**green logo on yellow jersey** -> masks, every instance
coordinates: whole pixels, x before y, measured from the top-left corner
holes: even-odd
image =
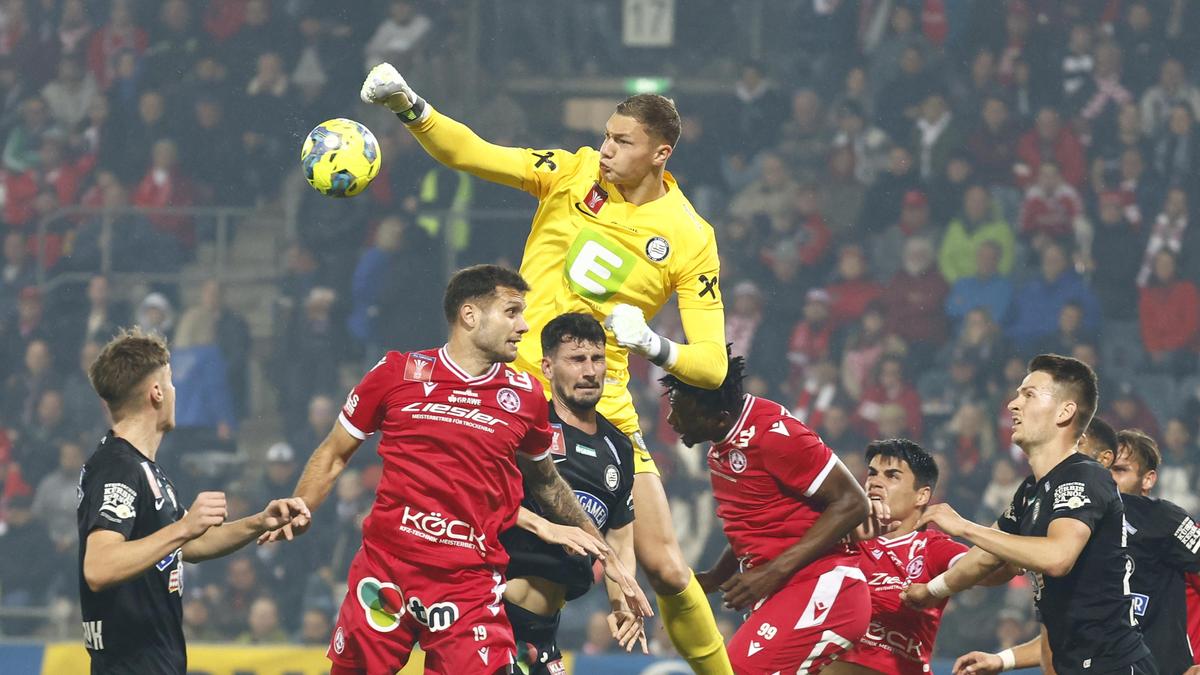
[[[576,238],[567,254],[564,272],[572,291],[584,298],[599,303],[607,302],[620,288],[633,269],[637,261],[635,256],[616,243],[593,230],[584,228]]]

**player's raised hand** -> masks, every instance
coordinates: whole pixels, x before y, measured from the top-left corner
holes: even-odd
[[[626,652],[631,652],[634,646],[640,644],[643,654],[649,654],[645,630],[644,618],[631,611],[626,606],[612,611],[607,617],[611,635]]]
[[[186,534],[190,540],[203,535],[209,528],[222,525],[228,515],[225,496],[223,492],[210,491],[199,493],[181,521],[184,525]]]
[[[643,617],[653,616],[653,610],[648,600],[634,578],[624,567],[616,555],[610,555],[603,561],[605,575],[620,588],[626,604],[634,612]]]
[[[899,596],[904,605],[913,609],[922,610],[935,606],[941,599],[934,596],[930,593],[926,584],[912,584],[903,590]]]
[[[962,536],[969,522],[960,516],[952,507],[945,503],[939,503],[928,506],[920,518],[917,527],[919,528],[929,524],[934,524],[945,533],[951,536]]]
[[[788,578],[770,563],[758,566],[750,568],[736,574],[719,587],[724,593],[724,604],[728,608],[740,611],[752,607],[761,600],[772,594]]]
[[[265,534],[278,529],[286,540],[290,541],[298,534],[295,530],[296,526],[303,524],[306,526],[311,519],[311,514],[303,499],[296,497],[272,500],[260,514],[261,526]],[[292,530],[286,531],[282,528],[289,525],[293,526]]]
[[[890,508],[884,500],[873,497],[869,499],[870,513],[867,519],[855,529],[851,536],[852,540],[859,541],[867,541],[894,531],[901,523],[892,520],[890,513]]]
[[[999,655],[985,652],[975,651],[959,657],[955,662],[953,668],[953,675],[994,675],[1003,671],[1003,663]]]
[[[360,91],[360,99],[366,103],[383,105],[397,114],[406,123],[416,123],[427,117],[429,109],[424,100],[417,95],[394,66],[388,63],[382,63],[375,66],[367,76]]]

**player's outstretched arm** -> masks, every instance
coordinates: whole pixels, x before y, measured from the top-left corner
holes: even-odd
[[[960,656],[955,662],[953,668],[953,675],[992,675],[1017,668],[1029,668],[1039,666],[1041,658],[1042,637],[1040,635],[1025,643],[998,653],[989,653],[977,651]]]
[[[580,505],[568,483],[559,475],[552,460],[547,457],[537,460],[518,453],[518,465],[525,479],[527,489],[551,519],[580,528],[598,540],[603,541],[602,536]],[[648,601],[636,582],[605,542],[603,560],[606,574],[621,586],[630,607],[643,616],[652,616],[653,612]]]
[[[454,169],[468,172],[481,178],[519,189],[525,189],[530,159],[526,150],[496,145],[481,138],[465,125],[437,112],[414,92],[412,88],[391,64],[381,63],[373,68],[366,78],[360,92],[361,99],[367,103],[383,105],[395,113],[429,154],[443,164]]]
[[[750,607],[776,590],[799,570],[833,547],[870,515],[870,505],[862,487],[840,461],[834,461],[832,468],[811,498],[823,507],[822,513],[800,540],[771,561],[737,574],[721,586],[726,606],[739,610]]]
[[[590,554],[601,558],[606,550],[604,544],[580,528],[551,522],[522,506],[519,510],[516,526],[532,533],[546,543],[562,546],[570,554],[582,556]]]
[[[611,609],[608,619],[611,634],[621,647],[630,653],[635,645],[639,645],[644,654],[649,654],[645,632],[644,618],[630,609],[623,588],[612,579],[606,576],[605,580],[606,590],[610,601]],[[620,527],[611,527],[605,537],[614,554],[626,570],[632,573],[636,570],[636,560],[632,524],[627,524]]]
[[[311,524],[311,512],[315,512],[327,497],[338,477],[345,468],[350,458],[363,441],[349,434],[340,422],[335,422],[331,431],[309,458],[294,493],[309,509],[309,514],[294,515],[288,522],[265,532],[258,538],[258,543],[262,544],[292,538],[305,532]]]
[[[905,605],[917,609],[925,609],[939,604],[944,598],[982,583],[990,577],[1007,567],[1004,561],[980,547],[974,546],[945,572],[937,576],[928,584],[912,584],[901,593],[901,599]]]
[[[136,577],[190,541],[203,535],[210,528],[221,525],[227,515],[225,496],[220,492],[201,492],[183,518],[140,539],[126,540],[122,533],[106,529],[96,529],[89,533],[82,569],[85,582],[92,591],[99,592]]]
[[[265,533],[281,528],[299,518],[311,520],[311,513],[301,498],[291,498],[272,500],[260,513],[209,529],[199,537],[183,545],[184,559],[191,563],[221,557],[239,549]],[[290,540],[292,536],[284,536]]]
[[[1002,560],[1018,567],[1055,577],[1061,577],[1070,572],[1091,535],[1091,528],[1085,523],[1072,517],[1058,517],[1051,522],[1045,537],[1015,535],[965,520],[947,504],[939,503],[929,507],[919,520],[919,526],[934,523],[947,534],[964,538]]]

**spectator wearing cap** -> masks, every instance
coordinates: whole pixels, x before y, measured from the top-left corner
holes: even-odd
[[[1137,392],[1135,385],[1132,381],[1125,380],[1118,383],[1109,399],[1109,403],[1101,416],[1112,425],[1114,429],[1140,429],[1153,438],[1161,438],[1160,428],[1154,413]]]
[[[898,254],[904,250],[907,242],[915,238],[922,238],[937,242],[941,237],[941,229],[931,221],[929,202],[924,191],[918,190],[910,190],[904,195],[898,221],[889,227],[875,240],[872,255],[873,276],[881,282],[888,282],[902,267],[902,259]]]
[[[913,190],[918,190],[922,188],[919,177],[914,169],[912,155],[909,150],[902,146],[894,146],[889,150],[887,171],[878,175],[876,179],[865,194],[862,208],[858,216],[858,224],[861,234],[870,236],[878,234],[898,220],[904,195]]]
[[[955,116],[947,103],[945,95],[939,91],[933,91],[926,95],[920,106],[920,113],[915,121],[910,144],[916,151],[918,172],[922,180],[928,182],[934,178],[943,174],[952,151],[960,147],[963,141],[963,131]]]
[[[1141,120],[1145,137],[1156,138],[1166,129],[1174,107],[1178,103],[1186,103],[1192,111],[1200,110],[1200,88],[1188,80],[1186,69],[1182,61],[1175,57],[1168,57],[1161,65],[1157,84],[1146,91],[1142,96],[1140,104]]]
[[[1120,191],[1110,190],[1101,193],[1098,198],[1098,208],[1092,252],[1095,269],[1091,282],[1100,304],[1105,318],[1120,321],[1131,321],[1135,319],[1138,296],[1136,279],[1143,260],[1130,252],[1145,250],[1147,237],[1130,218],[1132,210],[1125,202],[1125,198]]]
[[[889,331],[905,340],[908,346],[911,362],[919,371],[932,360],[933,355],[945,340],[947,332],[944,304],[950,289],[936,267],[933,245],[929,239],[922,237],[911,237],[904,243],[901,268],[886,285],[881,296]]]
[[[1138,307],[1142,342],[1149,359],[1149,365],[1152,370],[1177,375],[1193,372],[1196,367],[1197,336],[1200,331],[1200,293],[1193,282],[1179,277],[1176,256],[1166,248],[1153,255],[1151,279],[1140,288]]]
[[[941,240],[938,255],[939,270],[948,283],[953,284],[962,279],[978,275],[979,252],[986,242],[995,247],[997,256],[995,268],[990,274],[1005,276],[1011,273],[1014,265],[1016,242],[1012,228],[1004,219],[999,208],[995,205],[988,190],[982,184],[973,184],[964,192],[961,213],[950,222]]]
[[[854,175],[861,184],[866,185],[873,183],[878,173],[887,168],[890,141],[886,133],[877,127],[870,124],[860,103],[852,100],[842,102],[836,113],[837,130],[833,136],[831,144],[833,148],[849,148],[853,154]]]
[[[1069,266],[1069,259],[1061,246],[1051,242],[1041,250],[1040,274],[1026,282],[1017,293],[1014,299],[1011,317],[1006,326],[1006,334],[1019,350],[1029,350],[1040,339],[1053,332],[1055,326],[1046,318],[1059,316],[1063,306],[1070,302],[1075,302],[1083,308],[1083,330],[1091,334],[1098,328],[1100,317],[1099,303],[1081,276]]]
[[[1077,187],[1082,185],[1086,175],[1085,153],[1082,145],[1073,132],[1063,126],[1059,113],[1053,107],[1045,106],[1038,111],[1034,127],[1020,138],[1017,147],[1017,160],[1013,170],[1019,188],[1026,189],[1038,182],[1040,166],[1044,163],[1054,163],[1058,168],[1063,179],[1070,185]]]
[[[1046,162],[1039,165],[1037,182],[1027,189],[1018,219],[1021,236],[1030,242],[1035,249],[1039,249],[1050,240],[1069,246],[1076,240],[1080,240],[1087,227],[1081,198],[1075,188],[1064,180],[1057,164]]]

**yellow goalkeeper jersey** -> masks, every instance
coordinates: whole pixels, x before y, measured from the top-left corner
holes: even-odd
[[[484,141],[465,126],[434,110],[427,119],[409,128],[432,156],[450,167],[528,192],[540,200],[524,250],[520,272],[530,285],[525,315],[531,331],[520,343],[517,366],[537,376],[550,393],[541,371],[540,331],[552,318],[566,312],[587,312],[601,321],[620,303],[638,306],[650,320],[668,301],[675,294],[688,344],[680,345],[671,373],[696,386],[715,388],[724,380],[727,364],[717,250],[713,228],[697,214],[669,173],[665,173],[666,195],[640,206],[625,202],[616,188],[599,177],[599,151],[586,147],[573,152],[559,149],[537,150],[499,146]],[[628,354],[609,335],[606,350],[608,374],[599,412],[629,435],[640,429],[628,388]]]

